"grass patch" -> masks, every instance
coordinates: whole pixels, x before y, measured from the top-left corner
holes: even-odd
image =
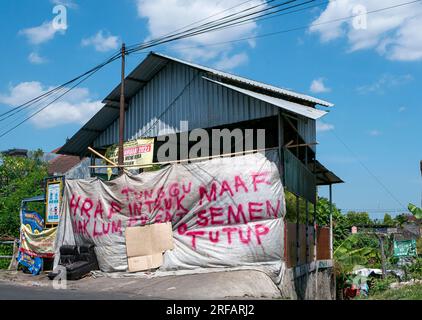
[[[0,256],[11,256],[13,253],[13,245],[0,245]],[[11,261],[10,259],[0,259],[0,270],[2,269],[6,269],[8,268]]]
[[[395,289],[390,289],[370,295],[369,300],[422,300],[422,284],[416,284],[414,285],[408,285],[401,288]]]

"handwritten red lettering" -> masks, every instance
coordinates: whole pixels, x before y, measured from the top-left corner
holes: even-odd
[[[268,173],[266,172],[263,173],[253,174],[252,176],[254,188],[254,191],[257,192],[258,190],[258,185],[261,184],[265,184],[270,185],[272,184],[265,179],[268,175]]]

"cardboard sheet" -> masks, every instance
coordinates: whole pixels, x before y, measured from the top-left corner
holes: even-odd
[[[141,271],[158,268],[163,264],[163,255],[164,254],[161,253],[157,254],[145,256],[131,257],[128,258],[128,268],[129,272],[136,272]]]
[[[129,257],[146,256],[165,252],[166,250],[170,250],[174,248],[173,243],[173,235],[172,226],[170,222],[166,223],[160,223],[139,227],[130,227],[126,229],[126,240],[127,256]]]
[[[141,227],[130,227],[126,229],[126,245],[128,261],[128,268],[130,272],[136,272],[160,267],[163,263],[163,252],[173,249],[173,237],[172,226],[170,222],[166,223],[161,223],[149,225]]]

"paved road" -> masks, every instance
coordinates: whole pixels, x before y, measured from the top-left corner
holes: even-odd
[[[120,293],[116,294],[100,292],[82,292],[79,290],[55,290],[51,288],[33,287],[28,287],[13,285],[9,285],[0,283],[0,300],[124,300],[128,299],[147,300],[151,300],[155,298],[140,295],[132,296]]]

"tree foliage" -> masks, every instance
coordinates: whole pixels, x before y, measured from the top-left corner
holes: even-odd
[[[422,209],[412,204],[409,204],[408,209],[415,217],[417,219],[422,219]]]
[[[392,227],[396,225],[396,222],[395,221],[390,214],[385,214],[384,216],[383,223],[384,225]]]
[[[19,211],[22,199],[39,195],[43,193],[43,183],[44,179],[47,175],[47,165],[40,160],[43,151],[36,151],[33,157],[29,158],[2,156],[0,158],[0,236],[18,236],[20,220],[19,217]]]

